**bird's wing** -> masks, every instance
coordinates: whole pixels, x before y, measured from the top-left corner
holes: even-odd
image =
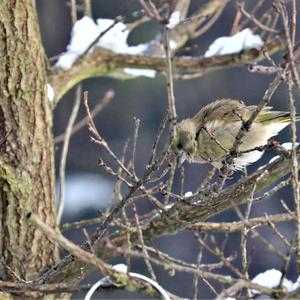
[[[232,147],[236,136],[242,125],[242,121],[247,121],[258,106],[246,106],[242,101],[230,99],[222,99],[208,105],[201,110],[194,118],[197,118],[196,124],[199,124],[197,141],[200,148],[206,147],[206,152],[213,158],[218,158],[224,155],[224,152]],[[261,112],[263,115],[270,114],[271,107],[265,107]]]
[[[198,124],[205,125],[205,123],[210,122],[217,120],[221,120],[227,122],[241,121],[241,117],[244,117],[247,112],[247,108],[243,102],[238,100],[228,99],[220,99],[202,108],[194,117],[197,121]]]
[[[200,124],[200,127],[209,122],[213,122],[217,120],[221,120],[225,123],[232,123],[244,121],[247,121],[257,107],[254,105],[250,106],[246,106],[243,102],[239,100],[229,99],[220,99],[206,106],[199,111],[193,118],[197,120],[197,124]],[[259,122],[263,122],[267,120],[271,119],[277,116],[276,112],[271,112],[272,107],[267,107],[263,108],[256,120]]]

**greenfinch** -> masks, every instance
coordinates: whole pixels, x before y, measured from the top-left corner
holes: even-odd
[[[243,123],[247,120],[258,106],[246,106],[242,101],[230,99],[221,99],[209,104],[201,109],[195,116],[181,121],[175,126],[174,137],[171,146],[172,151],[177,155],[179,166],[186,160],[192,163],[209,163],[220,170],[225,159],[233,145],[236,137]],[[275,136],[283,129],[290,124],[291,119],[290,112],[276,111],[271,111],[272,107],[265,107],[258,115],[247,132],[246,132],[238,149],[238,154],[230,168],[233,171],[242,169],[246,166],[258,160],[263,154],[263,150],[256,148],[266,145],[271,137]],[[300,118],[298,113],[296,119]]]

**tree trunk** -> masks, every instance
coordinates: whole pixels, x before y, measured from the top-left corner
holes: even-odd
[[[50,105],[46,93],[46,77],[45,56],[42,48],[34,0],[0,0],[0,7],[0,201],[0,280],[15,280],[16,275],[25,280],[30,280],[35,278],[56,261],[58,252],[57,247],[40,232],[29,225],[26,219],[26,214],[32,211],[37,214],[48,224],[55,227],[54,156],[52,130],[52,115]],[[33,297],[33,295],[21,295],[22,299]]]

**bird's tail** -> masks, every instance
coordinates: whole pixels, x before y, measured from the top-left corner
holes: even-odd
[[[289,112],[285,112],[277,116],[277,118],[280,123],[284,123],[291,122],[291,113]],[[296,121],[299,121],[300,119],[300,113],[296,113]]]
[[[271,111],[266,111],[268,112],[264,112],[260,115],[258,115],[257,119],[259,122],[266,123],[278,122],[279,123],[287,123],[291,122],[291,113],[289,112]],[[297,113],[296,116],[296,121],[299,121],[300,119],[300,113]]]

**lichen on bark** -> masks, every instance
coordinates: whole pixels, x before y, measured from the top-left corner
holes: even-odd
[[[26,281],[37,277],[40,273],[55,262],[58,256],[57,247],[40,232],[29,225],[26,219],[26,214],[30,211],[35,211],[48,225],[55,226],[54,160],[52,129],[52,117],[50,105],[46,95],[46,86],[45,57],[41,42],[35,6],[35,2],[31,0],[1,0],[0,5],[0,126],[1,139],[5,134],[5,140],[1,141],[0,154],[0,254],[0,280],[14,280],[11,270],[18,276]]]

